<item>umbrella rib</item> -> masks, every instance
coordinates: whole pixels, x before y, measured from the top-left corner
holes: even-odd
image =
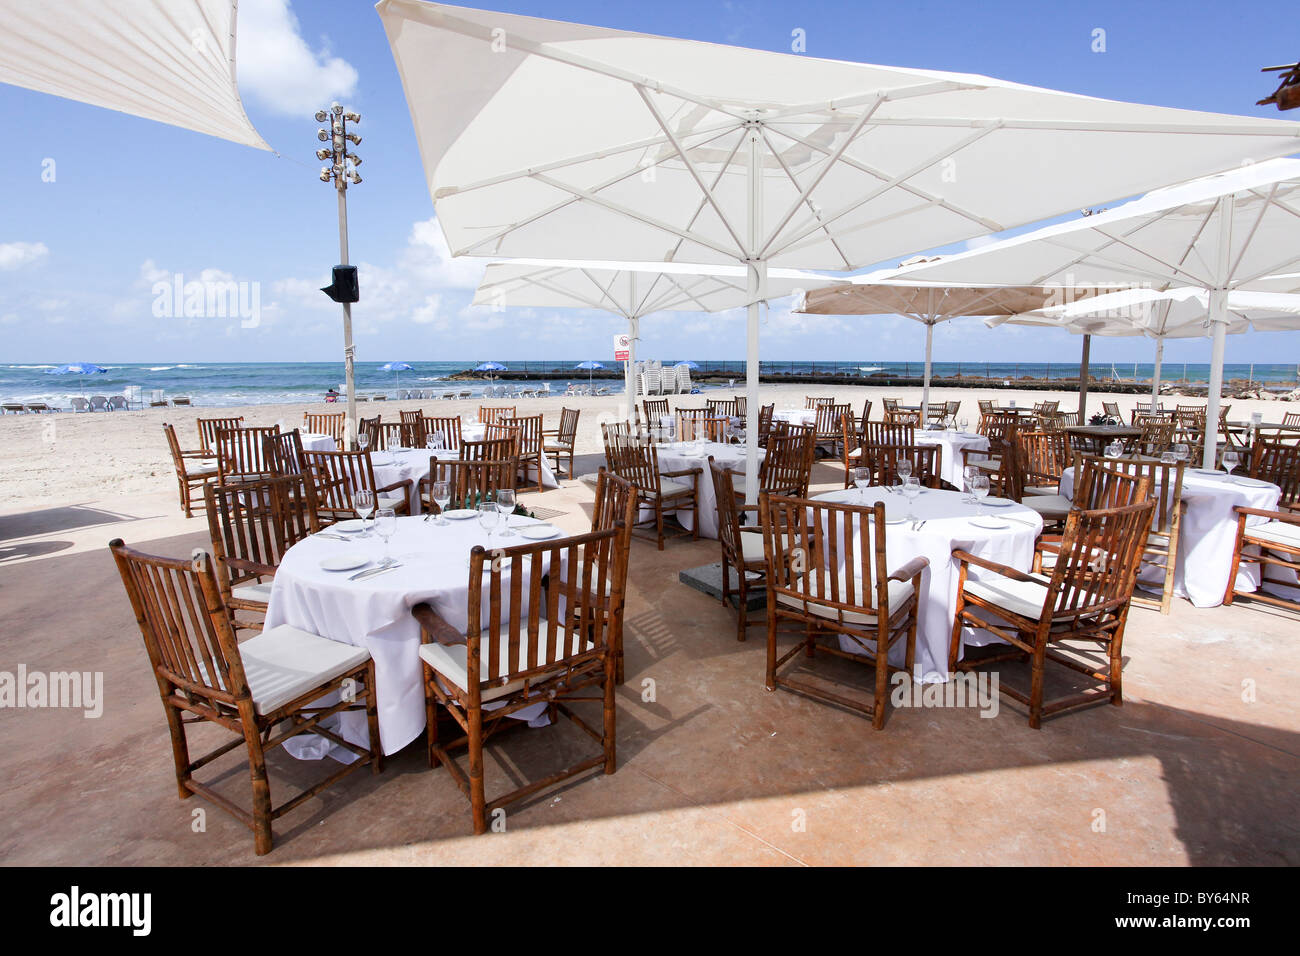
[[[739,249],[743,251],[745,247],[732,223],[715,198],[712,191],[705,183],[697,167],[684,150],[677,136],[669,127],[667,122],[642,85],[638,84],[634,87],[649,111],[666,135],[697,185],[724,225]]]
[[[618,280],[618,273],[612,271],[609,286],[604,286],[590,270],[583,268],[579,270],[599,291],[601,299],[607,300],[618,307],[618,300],[608,289]],[[632,318],[629,310],[633,307],[633,303],[629,302],[629,309],[617,308],[609,311],[616,311],[625,318]]]
[[[912,184],[900,183],[899,188],[916,196],[937,204],[955,214],[968,219],[993,232],[1002,231],[1002,224],[979,215]],[[884,172],[871,166],[852,156],[843,156],[840,161],[852,168],[883,181],[889,177]],[[808,148],[825,153],[829,152],[825,147],[803,136],[798,136],[786,130],[770,127],[774,133],[784,136]]]
[[[769,127],[765,125],[759,132],[766,146],[795,188],[800,188],[797,179],[782,155],[774,146],[767,135]],[[829,228],[823,226],[827,240],[843,262],[846,270],[852,268],[851,262],[834,235]],[[814,218],[820,219],[820,213],[818,207],[809,198],[804,200]]]
[[[826,157],[821,168],[808,185],[803,187],[799,195],[791,205],[760,247],[758,258],[763,258],[781,232],[793,217],[801,205],[806,202],[814,191],[848,148],[856,139],[865,125],[881,104],[882,100],[878,98],[869,108],[865,109],[834,152]],[[771,144],[764,138],[765,143],[771,151]]]
[[[1280,185],[1280,182],[1276,182],[1271,185],[1268,194],[1260,204],[1259,212],[1241,244],[1239,252],[1235,260],[1230,264],[1227,276],[1229,282],[1244,258],[1253,238],[1261,225],[1267,212]]]
[[[731,165],[740,148],[745,143],[745,136],[737,136],[736,142],[724,163],[721,164],[712,186],[717,187],[726,171]],[[702,197],[699,202],[693,214],[686,224],[686,229],[692,229],[708,202],[707,198]],[[681,248],[680,240],[667,255],[666,261],[674,261],[677,254]],[[730,128],[734,131],[736,127]]]
[[[768,258],[772,258],[786,251],[809,235],[876,199],[890,189],[958,152],[993,132],[999,127],[997,123],[978,130],[934,156],[883,183],[865,196],[850,203],[828,217],[823,222],[804,229],[772,252]],[[919,208],[927,208],[934,204],[930,202]]]

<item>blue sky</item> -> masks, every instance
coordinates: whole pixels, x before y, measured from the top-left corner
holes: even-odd
[[[380,20],[367,0],[293,0],[285,17],[286,0],[241,0],[241,27],[264,26],[273,57],[241,39],[241,90],[249,116],[278,156],[140,119],[3,85],[0,100],[12,134],[0,163],[7,189],[0,219],[0,325],[3,362],[328,361],[341,354],[340,309],[318,292],[338,254],[334,189],[318,180],[314,111],[336,97],[362,114],[362,184],[348,191],[352,260],[363,265],[362,301],[355,309],[358,358],[365,361],[511,359],[605,356],[620,321],[599,314],[468,310],[480,263],[448,259],[425,182],[407,108]],[[548,1],[486,4],[510,12],[787,52],[792,30],[804,29],[810,56],[977,73],[1078,93],[1176,107],[1299,119],[1253,103],[1273,88],[1259,67],[1295,60],[1294,6],[1290,3],[1202,4],[1163,2],[751,2],[704,0],[625,3]],[[923,328],[905,319],[823,320],[774,309],[763,338],[763,358],[916,360],[923,352]],[[233,320],[160,320],[152,315],[152,283],[177,273],[260,283],[262,322],[252,330]],[[976,319],[941,324],[935,335],[936,360],[1071,361],[1079,342],[1062,334],[984,328]],[[723,359],[744,357],[740,318],[680,315],[645,320],[641,353]],[[1300,363],[1300,332],[1229,337],[1228,361]],[[1151,346],[1140,341],[1093,341],[1094,361],[1150,361]],[[1170,342],[1166,362],[1208,361],[1208,342]],[[1106,53],[1091,52],[1092,30],[1106,30]],[[55,182],[41,181],[46,159],[56,162]]]

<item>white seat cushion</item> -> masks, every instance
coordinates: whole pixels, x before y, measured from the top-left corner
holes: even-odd
[[[747,563],[752,562],[765,562],[764,536],[761,532],[753,531],[743,531],[739,536],[743,560]]]
[[[195,462],[191,459],[191,463],[187,464],[186,469],[187,473],[192,476],[214,474],[218,473],[218,466],[215,461],[207,462],[209,461]]]
[[[843,621],[852,624],[876,624],[877,616],[874,610],[875,606],[876,591],[874,586],[869,586],[864,593],[862,582],[854,578],[854,592],[858,601],[874,609],[869,612],[843,611]],[[890,617],[913,596],[914,590],[911,581],[898,581],[890,580],[888,584],[889,613]],[[836,609],[810,603],[807,610],[812,614],[834,620],[839,613]],[[777,602],[787,606],[802,609],[804,605],[801,600],[786,594],[777,594]],[[847,590],[846,583],[841,578],[840,597],[842,603]]]
[[[544,447],[549,450],[568,450],[572,448],[572,442],[559,439],[551,439],[546,442]]]
[[[315,687],[356,669],[367,661],[371,655],[365,648],[334,641],[285,625],[267,629],[238,647],[257,713],[270,713]]]
[[[1025,495],[1044,496],[1055,496],[1059,495],[1059,485],[1052,485],[1050,486],[1031,486],[1024,489]]]
[[[1071,500],[1060,495],[1026,495],[1022,501],[1022,505],[1035,511],[1045,518],[1064,518],[1072,508]]]
[[[378,509],[397,509],[403,507],[408,503],[405,494],[393,492],[395,493],[382,493],[378,495]]]
[[[1246,528],[1246,535],[1252,538],[1260,539],[1295,548],[1300,548],[1300,525],[1292,524],[1281,521],[1273,520],[1260,525]]]
[[[434,670],[463,691],[468,685],[466,644],[448,645],[432,643],[421,645],[419,651],[420,658]],[[523,687],[523,680],[518,680],[482,691],[481,700],[487,701],[506,696]],[[500,644],[501,668],[503,672],[509,670],[508,659],[509,625],[504,623],[498,636]],[[521,629],[519,644],[520,666],[516,670],[526,668],[528,639],[525,627]],[[544,629],[538,634],[538,666],[553,661],[546,654],[546,636]],[[480,659],[480,681],[487,680],[489,676],[488,648],[481,642]],[[555,660],[566,656],[558,646]],[[594,646],[588,641],[586,650]]]
[[[1049,578],[1040,574],[1032,574],[1033,582],[1020,581],[999,575],[989,575],[987,580],[968,579],[965,586],[967,592],[983,600],[1030,619],[1037,620],[1041,615],[1046,600]]]
[[[666,496],[692,492],[692,485],[687,482],[675,479],[665,478],[660,476],[660,494]]]
[[[272,587],[272,581],[268,580],[231,587],[232,598],[248,602],[269,603]]]

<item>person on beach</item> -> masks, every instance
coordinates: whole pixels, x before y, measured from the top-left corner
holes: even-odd
[[[334,403],[338,401],[339,393],[332,387],[325,393],[325,401],[328,403]]]

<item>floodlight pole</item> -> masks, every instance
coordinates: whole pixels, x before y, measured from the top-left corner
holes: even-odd
[[[360,115],[346,111],[336,102],[327,110],[320,110],[314,115],[318,122],[329,122],[329,129],[318,130],[318,139],[328,145],[316,151],[317,159],[330,161],[331,165],[321,169],[320,180],[335,184],[338,205],[340,265],[349,265],[346,191],[349,183],[358,184],[362,181],[356,170],[362,159],[347,150],[348,141],[359,145],[361,137],[348,131],[347,122],[359,123]],[[357,407],[354,364],[355,351],[352,328],[351,303],[346,301],[342,303],[343,319],[345,374],[345,387],[347,394],[347,411],[344,424],[344,444],[347,451],[357,448]]]

